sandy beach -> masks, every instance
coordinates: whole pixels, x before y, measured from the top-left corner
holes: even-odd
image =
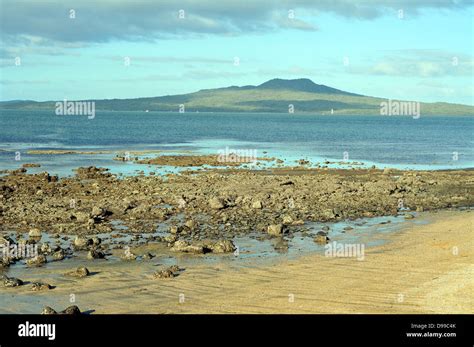
[[[93,276],[72,280],[64,279],[56,281],[57,289],[36,293],[35,299],[31,299],[31,291],[26,286],[2,289],[2,294],[10,294],[16,305],[9,306],[11,310],[16,312],[22,308],[40,307],[46,303],[56,306],[68,306],[71,294],[75,295],[75,302],[83,311],[96,314],[109,313],[388,313],[472,313],[474,309],[474,220],[472,211],[441,211],[426,215],[426,225],[417,225],[385,237],[389,241],[382,246],[365,249],[365,259],[326,257],[322,255],[311,255],[255,266],[241,266],[225,262],[187,267],[180,276],[170,279],[152,279],[151,274],[155,265],[136,262],[107,263],[107,261],[88,263]],[[38,268],[35,277],[50,277],[52,272],[45,268]]]
[[[0,289],[0,313],[33,313],[60,312],[67,307],[76,306],[84,313],[454,313],[471,313],[474,308],[472,185],[472,170],[412,171],[365,169],[311,169],[298,167],[251,170],[243,168],[210,169],[163,176],[140,176],[120,178],[103,168],[78,167],[74,177],[58,177],[46,173],[30,174],[26,168],[11,171],[0,178],[1,210],[0,242],[3,252],[0,264],[3,285]],[[327,255],[328,246],[356,247]],[[196,156],[177,158],[183,162],[209,159]],[[4,252],[10,250],[30,250],[31,254]]]

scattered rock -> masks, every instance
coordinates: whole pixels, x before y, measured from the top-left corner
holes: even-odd
[[[185,223],[185,226],[191,230],[193,230],[196,226],[196,222],[194,220],[190,219],[191,220],[187,220]]]
[[[32,228],[31,230],[30,228],[29,234],[28,234],[30,238],[40,238],[42,237],[42,233],[41,233],[40,229],[36,228]]]
[[[61,310],[60,314],[73,315],[78,315],[82,313],[78,307],[79,306],[73,305],[68,307],[62,311]]]
[[[34,291],[50,290],[54,288],[54,287],[49,284],[40,282],[33,282],[32,285],[31,290]]]
[[[36,163],[26,163],[21,166],[24,168],[28,168],[41,167],[41,165]]]
[[[63,260],[66,256],[66,255],[63,249],[60,249],[52,254],[53,260],[55,261],[59,261]]]
[[[3,281],[3,285],[6,287],[15,287],[23,285],[24,283],[23,281],[17,278],[13,277],[9,277],[5,275],[2,277]]]
[[[106,212],[106,210],[100,207],[96,206],[95,205],[92,209],[91,214],[90,214],[92,218],[97,218],[105,216]]]
[[[172,278],[178,276],[178,273],[184,270],[178,267],[180,266],[174,265],[172,266],[171,266],[166,269],[157,271],[153,273],[153,278],[158,279]]]
[[[278,251],[282,251],[284,252],[288,251],[289,248],[288,241],[287,241],[282,238],[280,238],[274,245],[274,249]]]
[[[319,244],[324,244],[324,245],[328,243],[329,239],[326,233],[321,231],[317,233],[314,239],[314,243],[315,242]]]
[[[80,315],[81,313],[80,309],[75,305],[71,306],[70,306],[63,310],[59,312],[59,313],[50,307],[48,306],[44,307],[42,313],[44,315],[54,315],[58,314],[63,315]]]
[[[206,246],[214,253],[228,253],[233,252],[237,249],[236,248],[234,244],[231,240],[222,240],[215,242],[208,245]]]
[[[122,260],[129,261],[134,261],[138,258],[137,255],[133,253],[129,250],[127,250],[121,257]]]
[[[214,197],[209,200],[209,205],[211,209],[218,209],[216,210],[224,209],[225,207],[224,201],[220,198]]]
[[[171,226],[170,226],[169,230],[171,234],[177,234],[182,232],[183,228],[184,227],[180,226],[173,225]]]
[[[3,257],[1,258],[0,259],[0,269],[3,268],[9,267],[12,263],[12,261],[9,257],[8,259]]]
[[[77,250],[81,250],[85,249],[89,246],[93,244],[93,240],[88,238],[76,236],[75,240],[74,241],[74,246]]]
[[[144,258],[142,259],[147,259],[149,260],[155,257],[156,256],[150,253],[145,253],[142,257]]]
[[[291,216],[287,215],[286,214],[283,218],[283,225],[291,225],[293,222],[293,218]]]
[[[87,257],[89,259],[103,259],[105,258],[105,254],[101,251],[99,250],[93,249],[88,252]]]
[[[48,306],[45,306],[43,309],[41,314],[46,315],[53,315],[58,313],[55,310]]]
[[[298,164],[301,165],[306,165],[310,164],[310,161],[309,160],[301,159],[299,161],[298,159]]]
[[[90,239],[93,246],[97,246],[101,244],[102,241],[99,237],[95,236]]]
[[[176,241],[178,237],[177,236],[176,234],[173,234],[165,236],[164,240],[169,243],[172,243]]]
[[[49,243],[47,242],[46,242],[42,244],[40,248],[40,252],[44,254],[50,254],[52,251],[52,249]]]
[[[177,265],[173,265],[168,268],[175,273],[178,272],[185,270],[181,268]]]
[[[2,246],[9,245],[14,245],[15,243],[13,239],[8,236],[1,236],[0,234],[0,245],[4,245]]]
[[[175,277],[175,276],[174,272],[169,269],[167,269],[163,270],[157,271],[153,273],[153,278],[158,279],[171,278]]]
[[[46,256],[42,255],[38,255],[35,257],[31,258],[26,261],[27,266],[32,266],[30,267],[37,266],[41,266],[46,263],[47,263],[47,259]]]
[[[292,222],[291,225],[294,226],[300,226],[305,224],[306,223],[302,220],[296,220]]]
[[[73,277],[82,278],[87,276],[90,274],[89,270],[85,267],[78,267],[78,268],[72,271],[66,273],[65,275]]]
[[[176,252],[183,252],[188,253],[201,254],[205,253],[205,250],[203,246],[199,245],[192,245],[186,241],[182,240],[177,240],[179,241],[174,242],[170,250]]]
[[[276,236],[279,236],[283,234],[283,224],[272,224],[274,225],[269,225],[267,229],[268,234]]]

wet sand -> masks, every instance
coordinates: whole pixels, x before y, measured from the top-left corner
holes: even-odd
[[[212,264],[189,266],[177,277],[170,279],[153,279],[150,274],[158,268],[153,263],[93,261],[86,264],[94,275],[81,279],[72,279],[60,277],[53,283],[57,288],[47,292],[37,292],[32,300],[28,286],[17,288],[5,288],[2,294],[11,293],[11,304],[2,312],[29,312],[46,304],[60,310],[70,305],[71,294],[75,295],[75,303],[84,311],[99,313],[470,313],[474,312],[474,211],[442,211],[428,215],[428,225],[413,225],[403,231],[384,236],[390,240],[382,246],[365,249],[365,259],[347,258],[334,258],[314,254],[257,266],[241,266],[225,261]],[[35,279],[39,279],[50,270],[40,267],[34,274]]]

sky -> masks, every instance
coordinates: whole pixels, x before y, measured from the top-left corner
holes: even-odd
[[[0,100],[72,100],[146,97],[187,93],[199,90],[234,85],[257,85],[273,78],[309,78],[316,83],[364,95],[427,102],[439,101],[474,105],[474,2],[462,0],[282,0],[198,0],[100,0],[90,1],[48,0],[0,0]]]

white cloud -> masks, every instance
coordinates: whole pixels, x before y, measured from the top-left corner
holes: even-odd
[[[18,41],[34,36],[40,40],[64,42],[105,42],[113,40],[151,40],[170,37],[214,34],[235,35],[250,32],[262,32],[281,29],[317,30],[317,26],[307,20],[317,13],[331,13],[341,16],[369,20],[402,9],[414,15],[425,9],[460,9],[473,5],[471,0],[425,0],[421,1],[405,0],[291,0],[279,1],[255,0],[244,3],[240,0],[217,1],[213,0],[182,0],[178,2],[171,0],[152,1],[148,0],[101,0],[80,2],[64,0],[37,1],[31,0],[2,0],[1,10],[2,32],[5,40]],[[289,10],[294,11],[294,18],[288,18]],[[70,18],[70,9],[75,11],[75,18]],[[180,10],[184,11],[180,19]]]
[[[401,76],[410,77],[430,77],[459,76],[472,77],[474,74],[474,57],[468,55],[438,50],[401,50],[388,53],[371,65],[360,65],[350,66],[347,71],[354,74],[373,75]]]

